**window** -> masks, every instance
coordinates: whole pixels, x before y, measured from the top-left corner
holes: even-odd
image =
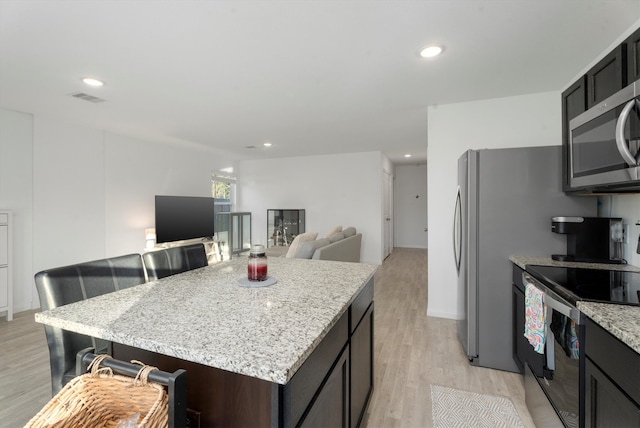
[[[229,234],[230,230],[230,216],[228,213],[234,212],[235,200],[236,177],[228,175],[214,174],[212,176],[212,195],[214,199],[215,223],[216,240],[218,242],[220,254],[223,260],[229,259],[231,255],[231,250],[229,247],[230,238]]]
[[[235,190],[236,178],[228,175],[212,174],[212,195],[215,200],[216,212],[232,212],[235,204]]]

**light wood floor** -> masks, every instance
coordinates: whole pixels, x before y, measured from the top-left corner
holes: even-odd
[[[526,408],[522,378],[517,374],[470,366],[456,337],[455,321],[426,316],[427,300],[427,250],[396,248],[379,269],[375,280],[375,358],[375,389],[370,403],[366,422],[368,427],[430,427],[432,423],[430,385],[434,384],[471,391],[509,397],[514,403],[526,428],[534,427]],[[42,325],[35,323],[33,316],[35,310],[17,314],[12,322],[0,321],[0,428],[21,427],[51,399],[49,377],[48,352]]]
[[[432,427],[431,398],[430,385],[434,384],[469,391],[509,397],[513,402],[525,427],[535,427],[526,408],[522,376],[517,374],[478,367],[470,365],[456,336],[456,321],[427,316],[427,250],[396,248],[379,269],[375,278],[374,391],[368,410],[368,427]]]

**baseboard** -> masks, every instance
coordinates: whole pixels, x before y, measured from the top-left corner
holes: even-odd
[[[427,316],[432,317],[450,319],[456,320],[463,319],[456,313],[451,313],[447,312],[435,311],[428,309],[427,310]]]

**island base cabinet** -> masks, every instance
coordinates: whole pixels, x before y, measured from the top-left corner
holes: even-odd
[[[286,384],[280,384],[124,345],[113,342],[113,357],[123,361],[138,360],[168,372],[184,368],[187,372],[187,401],[188,415],[197,415],[197,422],[191,421],[189,426],[214,427],[356,427],[361,426],[373,389],[373,341],[374,327],[373,278],[371,278],[348,308],[319,342]]]
[[[349,347],[347,346],[342,353],[317,396],[308,410],[308,412],[301,422],[300,427],[304,428],[347,427],[349,411]]]
[[[585,362],[585,393],[586,427],[591,428],[620,427],[636,427],[640,426],[640,410],[633,401],[628,398],[618,387],[587,358]]]
[[[353,428],[360,426],[364,417],[365,411],[371,395],[373,391],[373,353],[374,317],[374,306],[372,302],[369,308],[353,333],[351,338],[350,383],[351,392],[350,427]]]
[[[267,381],[226,371],[192,362],[148,351],[119,344],[113,342],[113,357],[122,361],[137,360],[165,371],[172,372],[179,369],[187,370],[187,403],[189,422],[189,427],[247,427],[272,426],[272,413],[272,397],[277,395],[278,385]],[[197,421],[190,418],[197,414]]]

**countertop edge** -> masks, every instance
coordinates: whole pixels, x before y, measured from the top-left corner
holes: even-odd
[[[586,269],[619,270],[623,271],[640,272],[640,267],[627,264],[586,263],[582,262],[566,262],[553,260],[552,258],[543,256],[522,256],[512,255],[508,257],[510,261],[523,269],[528,265],[556,266],[565,267],[572,267]]]

